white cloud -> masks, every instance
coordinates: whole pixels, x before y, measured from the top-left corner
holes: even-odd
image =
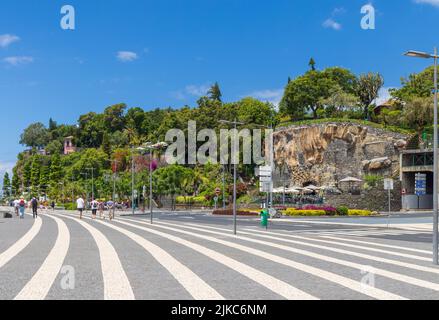
[[[246,96],[248,96],[261,100],[269,102],[278,107],[282,98],[284,93],[284,89],[269,89],[265,90],[255,91]]]
[[[21,65],[32,63],[34,60],[34,58],[29,56],[10,56],[12,57],[7,57],[3,59],[3,63],[4,62],[12,66],[16,66]]]
[[[21,39],[17,36],[9,34],[3,34],[5,35],[0,35],[0,47],[5,48],[9,46],[11,44],[20,40]]]
[[[209,90],[210,86],[208,85],[189,85],[185,87],[185,92],[190,95],[194,96],[199,97],[206,95]]]
[[[204,85],[187,85],[184,89],[172,92],[171,95],[175,98],[179,100],[185,100],[190,96],[198,97],[205,96],[209,90],[211,85],[207,84],[202,84]]]
[[[323,27],[328,28],[330,28],[334,30],[338,31],[342,29],[342,25],[331,18],[330,18],[323,22]]]
[[[439,7],[439,0],[414,0],[415,3],[420,4],[427,4],[432,5],[438,7]]]
[[[117,59],[122,62],[130,62],[134,61],[138,59],[138,57],[137,53],[128,51],[119,51],[117,54]]]

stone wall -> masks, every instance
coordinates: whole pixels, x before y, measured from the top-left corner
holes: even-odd
[[[339,195],[325,195],[325,204],[336,207],[341,206],[346,206],[353,209],[364,209],[373,211],[388,212],[388,192],[384,191],[382,187],[377,187],[370,190],[363,190],[361,195],[351,195],[346,193]],[[394,185],[395,189],[391,193],[391,211],[400,211],[402,207],[401,202],[401,184],[398,180]]]
[[[337,123],[329,122],[305,126],[295,126],[279,129],[274,135],[275,163],[276,161],[275,186],[280,186],[284,184],[292,186],[302,186],[308,184],[337,186],[338,181],[350,176],[362,179],[367,174],[375,174],[387,177],[399,178],[399,152],[405,148],[408,137],[404,135],[367,126],[363,126],[352,123]]]

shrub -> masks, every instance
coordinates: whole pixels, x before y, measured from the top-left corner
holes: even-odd
[[[343,206],[339,206],[336,211],[337,211],[337,214],[341,216],[347,216],[349,213],[349,209],[347,207]]]
[[[323,210],[298,210],[290,208],[284,211],[283,210],[283,214],[287,216],[325,216],[326,214],[327,213]]]
[[[348,213],[349,216],[371,216],[372,214],[372,212],[368,210],[349,210]]]
[[[333,207],[329,206],[320,207],[318,206],[312,205],[308,205],[303,208],[303,210],[321,210],[325,211],[326,215],[331,216],[335,216],[337,213],[337,209]]]
[[[367,185],[373,188],[377,187],[381,183],[382,183],[384,178],[382,176],[374,175],[366,175],[364,178],[365,181]]]
[[[260,214],[259,212],[247,209],[241,209],[237,210],[237,215],[242,216],[257,216]],[[213,211],[213,215],[229,215],[227,216],[233,215],[233,209],[218,209]]]

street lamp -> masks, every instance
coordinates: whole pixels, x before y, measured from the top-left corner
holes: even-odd
[[[433,148],[434,160],[434,166],[433,170],[434,174],[433,180],[433,264],[439,265],[439,258],[438,256],[439,246],[438,242],[439,238],[439,226],[438,195],[438,108],[438,52],[436,46],[434,49],[434,54],[416,51],[409,51],[405,53],[405,56],[412,57],[428,59],[434,59],[434,144]]]
[[[237,176],[237,165],[235,161],[234,163],[234,167],[233,188],[233,209],[234,229],[234,234],[237,235],[237,206],[236,202],[237,194],[237,188],[236,184]],[[237,129],[237,125],[244,125],[244,123],[238,122],[237,122],[235,118],[235,121],[219,120],[219,123],[224,124],[233,125],[235,130]]]

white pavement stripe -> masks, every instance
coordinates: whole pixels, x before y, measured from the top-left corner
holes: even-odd
[[[329,236],[319,236],[323,239],[327,239],[336,240],[333,242],[331,241],[330,243],[338,244],[344,246],[355,248],[363,249],[365,250],[383,253],[391,255],[399,256],[416,260],[427,261],[431,261],[431,258],[417,255],[408,254],[400,252],[385,250],[374,248],[370,246],[371,242],[358,241],[354,240],[350,241],[339,237]],[[393,249],[402,250],[408,250],[403,247],[393,246],[389,246]],[[348,244],[348,242],[353,243],[360,243],[363,245],[356,245]],[[432,255],[427,250],[422,253],[426,253]],[[422,250],[416,251],[418,252]],[[371,243],[374,245],[376,244]],[[317,241],[317,239],[314,240]]]
[[[303,255],[349,267],[357,269],[361,271],[364,270],[364,265],[312,252],[286,246],[271,242],[258,240],[251,238],[240,236],[236,237],[242,240],[260,244]],[[344,251],[344,253],[354,256],[361,256],[366,259],[398,265],[427,272],[435,273],[439,273],[439,269],[435,269],[411,264],[402,263],[402,262],[365,255],[358,254],[353,252],[331,248],[323,246],[314,245],[298,241],[288,240],[280,240],[274,237],[262,235],[256,235],[244,232],[240,234],[247,234],[259,237],[270,239],[307,246],[338,252]],[[437,291],[439,291],[439,284],[434,283],[411,277],[406,275],[385,270],[374,267],[374,273],[394,280],[421,287]],[[230,234],[222,232],[208,231],[200,228],[184,226],[186,228],[230,237]],[[220,229],[222,228],[206,227],[212,229]]]
[[[163,226],[161,224],[172,225],[178,227],[183,227],[180,225],[175,225],[161,221],[159,226],[156,224],[153,226],[189,235],[216,243],[239,250],[243,251],[247,253],[296,269],[345,287],[351,290],[358,292],[376,299],[387,300],[401,300],[406,298],[380,289],[367,286],[357,281],[317,268],[288,259],[246,246],[223,240],[208,236],[170,227]],[[221,235],[234,237],[235,238],[245,240],[243,237],[220,233]],[[147,225],[145,222],[136,222],[138,223]],[[198,228],[194,228],[199,230],[206,231]],[[266,243],[261,241],[260,243],[264,244]]]
[[[42,224],[42,218],[36,218],[30,230],[21,238],[5,251],[0,254],[0,269],[5,265],[12,259],[19,254],[22,250],[26,248],[39,232],[40,232]]]
[[[215,290],[193,272],[161,248],[132,232],[105,222],[95,220],[96,222],[106,226],[123,234],[144,248],[148,252],[192,295],[195,300],[224,300],[224,298]]]
[[[98,230],[82,220],[64,215],[58,215],[58,216],[73,220],[80,224],[83,227],[90,233],[95,241],[99,251],[102,272],[104,284],[104,300],[134,300],[135,298],[127,276],[123,268],[117,253],[115,249],[106,237]]]
[[[138,225],[126,222],[124,220],[133,221],[130,219],[119,218],[116,223],[118,223],[152,233],[178,243],[179,244],[187,247],[198,252],[219,263],[222,264],[238,273],[263,286],[275,293],[289,300],[317,300],[317,298],[307,293],[296,288],[285,282],[247,265],[215,251],[200,245],[176,236],[149,228],[142,227]]]
[[[412,235],[423,234],[424,232],[407,231],[401,230],[394,230],[392,231],[361,231],[341,232],[324,232],[320,234],[324,234],[344,235],[357,236],[364,237],[371,236],[393,236],[408,235]]]
[[[389,245],[380,243],[361,240],[347,239],[349,238],[341,237],[327,237],[333,239],[336,239],[340,241],[355,243],[366,244],[375,246],[379,247],[395,249],[413,252],[419,253],[426,254],[431,256],[432,252],[430,251],[412,248],[404,247],[393,245]],[[326,238],[325,235],[321,237]]]
[[[69,248],[70,242],[70,233],[65,223],[61,220],[52,216],[48,216],[56,222],[58,229],[58,235],[54,246],[40,268],[15,298],[15,300],[44,300],[60,272]]]
[[[295,239],[300,239],[310,241],[318,242],[328,244],[332,244],[352,248],[364,250],[392,255],[398,256],[415,260],[426,261],[431,261],[431,258],[424,257],[416,255],[402,253],[394,251],[390,251],[381,249],[374,248],[363,245],[357,245],[345,243],[340,239],[336,237],[326,236],[320,236],[320,238],[336,240],[337,241],[323,240],[315,238],[298,236],[290,235],[282,235],[285,237]],[[263,232],[266,234],[276,235],[276,238],[272,238],[281,240],[278,234],[274,232]],[[242,230],[253,231],[246,228]]]

